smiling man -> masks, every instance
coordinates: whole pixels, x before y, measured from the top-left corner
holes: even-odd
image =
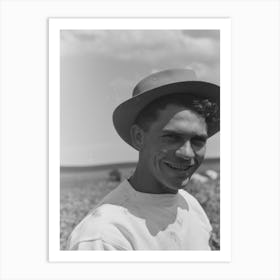
[[[128,180],[124,180],[119,186],[102,200],[73,231],[68,241],[68,249],[77,250],[209,250],[209,239],[211,231],[211,226],[204,211],[196,199],[184,190],[192,175],[202,163],[205,155],[207,139],[219,131],[219,116],[220,90],[218,86],[204,81],[197,81],[193,71],[184,69],[169,69],[151,75],[140,81],[134,89],[132,98],[119,105],[113,113],[113,120],[115,128],[122,139],[139,152],[139,160],[134,173]]]

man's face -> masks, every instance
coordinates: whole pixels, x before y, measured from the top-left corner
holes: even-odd
[[[157,120],[152,123],[148,131],[144,133],[143,144],[140,151],[139,162],[141,163],[143,174],[151,187],[153,192],[160,193],[175,193],[180,189],[185,187],[191,176],[201,164],[205,156],[207,135],[207,125],[203,117],[192,111],[184,107],[176,105],[169,105],[164,109],[159,111]]]

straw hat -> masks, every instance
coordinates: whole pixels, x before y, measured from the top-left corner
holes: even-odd
[[[130,129],[140,111],[150,103],[155,100],[170,94],[180,93],[184,95],[189,95],[195,97],[208,99],[214,102],[219,106],[220,104],[220,87],[214,84],[202,81],[198,81],[194,71],[187,69],[169,69],[155,73],[154,73],[141,80],[135,87],[132,94],[132,97],[119,105],[113,112],[113,123],[116,130],[122,139],[127,143],[132,146],[130,134]],[[208,124],[208,135],[210,137],[219,131],[219,121],[213,124]]]

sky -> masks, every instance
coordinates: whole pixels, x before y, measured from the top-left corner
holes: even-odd
[[[170,68],[186,68],[194,70],[199,80],[220,84],[220,46],[219,31],[215,30],[61,30],[60,62],[61,68],[61,94],[60,98],[61,104],[61,129],[60,133],[61,159],[61,165],[94,165],[133,161],[137,161],[138,156],[137,152],[123,141],[114,129],[112,121],[113,110],[122,102],[130,98],[134,87],[140,80],[151,73]],[[219,157],[219,133],[209,139],[207,143],[207,157]]]

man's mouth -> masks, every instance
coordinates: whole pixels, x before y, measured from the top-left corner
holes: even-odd
[[[165,164],[170,168],[174,170],[181,171],[186,171],[193,166],[193,165],[186,163],[188,164],[183,164],[175,163],[164,161]]]

